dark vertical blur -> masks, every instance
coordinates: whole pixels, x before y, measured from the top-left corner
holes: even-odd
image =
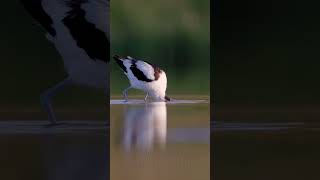
[[[0,122],[0,180],[9,179],[15,180],[24,179],[40,180],[61,179],[94,180],[106,180],[109,176],[109,130],[103,126],[98,126],[103,131],[98,134],[95,128],[90,132],[85,131],[90,128],[90,124],[100,120],[105,122],[109,115],[109,100],[101,90],[72,86],[68,87],[53,98],[53,107],[56,113],[58,121],[67,120],[77,120],[69,126],[47,127],[47,115],[43,112],[40,102],[40,94],[60,81],[66,76],[63,65],[63,61],[54,47],[46,38],[41,29],[25,10],[18,0],[2,1],[0,8]],[[88,124],[82,125],[77,124],[78,120],[88,120]],[[78,134],[73,130],[80,130]],[[69,127],[72,131],[66,131]]]
[[[225,128],[219,132],[212,131],[211,141],[212,149],[211,153],[214,180],[239,179],[319,179],[316,162],[320,159],[318,152],[320,148],[319,141],[319,115],[320,89],[319,78],[320,56],[319,52],[320,46],[319,1],[259,0],[246,0],[242,1],[234,0],[213,0],[212,18],[213,54],[213,91],[211,120],[221,124],[252,124],[256,126],[262,123],[276,124],[283,123],[298,122],[302,124],[292,129],[285,129],[274,131],[264,129],[253,131],[242,129],[235,131]]]
[[[318,22],[320,16],[318,12],[319,2],[315,2],[311,4],[303,1],[287,1],[266,0],[260,1],[248,0],[244,1],[228,0],[213,0],[213,18],[214,54],[214,103],[217,105],[272,105],[279,104],[283,105],[300,104],[318,104],[320,97],[319,93],[320,87],[318,81],[319,74],[318,69],[320,64],[319,57],[320,24]]]

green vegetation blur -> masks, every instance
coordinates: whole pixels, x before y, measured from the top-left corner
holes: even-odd
[[[175,1],[167,0],[138,0],[134,1],[126,0],[119,0],[111,2],[111,55],[131,56],[134,58],[141,59],[157,65],[166,71],[168,82],[167,95],[209,95],[210,67],[210,48],[210,1],[206,0],[179,0]],[[112,59],[111,66],[111,88],[110,86],[111,95],[120,95],[123,90],[129,86],[129,82],[116,63]],[[142,93],[140,91],[130,90],[129,95]]]

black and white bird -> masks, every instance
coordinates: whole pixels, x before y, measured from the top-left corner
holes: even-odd
[[[170,101],[170,97],[166,96],[167,80],[166,74],[163,70],[158,67],[154,65],[141,60],[138,60],[128,56],[125,58],[115,55],[114,59],[123,71],[128,78],[130,83],[129,87],[122,92],[124,96],[126,101],[128,100],[127,91],[132,88],[138,89],[143,91],[147,93],[144,99],[146,101],[149,95],[151,97],[157,101]]]
[[[48,40],[52,42],[64,61],[64,66],[67,73],[68,77],[42,94],[41,98],[44,108],[48,113],[49,119],[52,123],[56,123],[56,118],[51,105],[51,97],[58,91],[62,89],[68,84],[77,84],[91,87],[104,89],[107,95],[109,95],[108,72],[110,57],[109,24],[109,0],[20,0],[24,7],[31,15],[43,28],[46,31]]]

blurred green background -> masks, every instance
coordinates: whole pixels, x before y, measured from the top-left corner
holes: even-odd
[[[111,3],[111,49],[112,55],[116,54],[146,60],[157,65],[166,71],[168,82],[167,94],[174,97],[187,95],[202,96],[209,96],[210,78],[210,1],[206,0],[179,0],[175,1],[167,0],[138,0],[134,1],[126,0],[118,0]],[[116,63],[112,59],[111,66],[111,87],[110,91],[112,96],[119,96],[123,90],[129,86],[129,82]],[[130,90],[128,95],[138,94],[142,95],[143,93],[134,90]]]

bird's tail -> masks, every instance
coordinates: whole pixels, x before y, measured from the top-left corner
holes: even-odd
[[[114,55],[113,58],[117,63],[123,71],[127,72],[126,68],[124,64],[124,62],[120,56],[118,55]]]

